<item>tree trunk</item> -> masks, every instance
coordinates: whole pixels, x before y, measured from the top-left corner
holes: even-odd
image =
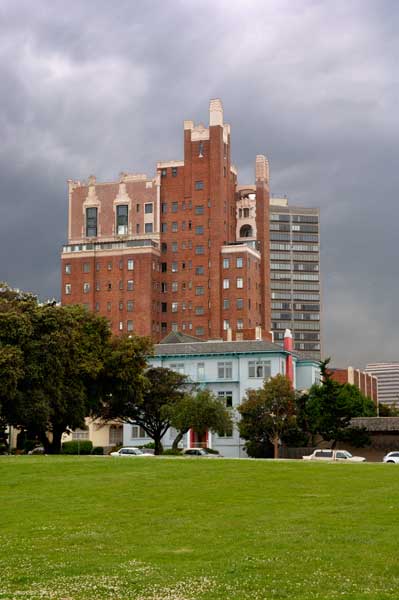
[[[274,455],[274,459],[280,458],[279,457],[279,439],[278,437],[274,437],[273,439]]]
[[[163,453],[163,444],[162,446],[161,438],[154,438],[153,437],[155,446],[154,453],[155,455],[159,455]]]
[[[49,453],[52,454],[60,454],[61,452],[61,440],[64,430],[63,428],[61,429],[54,429],[52,433],[53,433],[51,445],[50,443],[49,447]]]
[[[178,449],[178,445],[182,439],[183,439],[184,435],[187,431],[180,431],[175,438],[172,445],[172,449],[175,451],[179,450]]]

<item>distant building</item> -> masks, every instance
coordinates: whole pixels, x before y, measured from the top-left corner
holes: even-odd
[[[367,365],[366,372],[373,375],[377,378],[378,396],[379,403],[390,405],[397,404],[399,408],[399,362],[388,362],[384,363],[371,363]]]
[[[341,384],[349,383],[356,386],[361,392],[363,394],[373,400],[374,404],[378,407],[378,395],[377,378],[372,374],[350,366],[344,369],[342,368],[330,368],[329,371],[331,373],[332,379]]]
[[[311,359],[303,359],[289,349],[292,341],[287,331],[284,348],[265,340],[228,341],[218,340],[203,341],[180,333],[171,333],[159,344],[155,346],[155,354],[149,361],[152,366],[168,368],[187,375],[189,379],[210,390],[230,408],[236,421],[238,420],[237,406],[241,403],[247,389],[258,389],[263,385],[264,379],[280,374],[291,376],[295,390],[307,390],[312,384],[320,381],[320,363]],[[203,445],[218,450],[222,455],[232,457],[247,456],[243,448],[246,441],[240,438],[237,425],[225,436],[214,435],[209,432],[200,438],[192,430],[185,436],[184,445],[190,447]],[[136,425],[124,425],[124,445],[141,445],[151,441],[142,429]],[[162,441],[165,448],[172,446],[176,431],[167,431]]]

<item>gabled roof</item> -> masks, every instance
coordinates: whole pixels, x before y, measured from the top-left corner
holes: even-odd
[[[241,353],[252,353],[273,352],[281,354],[286,354],[283,348],[269,341],[263,340],[233,341],[218,341],[212,340],[208,341],[200,340],[191,336],[186,336],[177,332],[176,334],[170,334],[159,344],[155,346],[155,356],[166,355],[192,355]],[[187,339],[175,342],[170,340],[170,335],[182,336]]]
[[[179,332],[170,332],[166,337],[161,340],[160,344],[170,344],[191,343],[193,342],[200,343],[205,341],[200,338]]]

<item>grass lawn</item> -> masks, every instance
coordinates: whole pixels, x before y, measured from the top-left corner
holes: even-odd
[[[44,600],[205,600],[334,599],[399,599],[398,522],[399,466],[378,464],[321,464],[294,462],[182,459],[117,459],[98,457],[0,457],[0,600]]]

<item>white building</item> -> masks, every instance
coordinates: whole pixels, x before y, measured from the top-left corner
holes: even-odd
[[[382,404],[392,405],[396,404],[399,408],[399,362],[388,362],[384,363],[371,363],[366,366],[365,372],[377,377],[378,397],[378,402]]]
[[[196,338],[178,333],[170,333],[163,342],[155,346],[155,356],[149,360],[150,366],[168,368],[188,375],[190,380],[208,388],[218,397],[223,399],[227,407],[231,408],[237,421],[238,415],[235,409],[242,401],[247,389],[257,389],[262,387],[264,379],[280,374],[289,374],[290,368],[289,363],[292,359],[293,384],[295,389],[304,390],[320,380],[319,362],[312,359],[300,359],[296,353],[265,340],[231,341],[203,341]],[[247,456],[243,448],[245,441],[239,437],[237,425],[229,435],[224,436],[208,433],[205,439],[199,439],[192,430],[185,437],[183,446],[205,445],[219,451],[223,456],[230,457]],[[124,425],[124,445],[142,445],[151,441],[137,425]],[[171,447],[176,431],[168,431],[162,441],[165,448]],[[292,343],[292,339],[288,338],[286,348]]]

